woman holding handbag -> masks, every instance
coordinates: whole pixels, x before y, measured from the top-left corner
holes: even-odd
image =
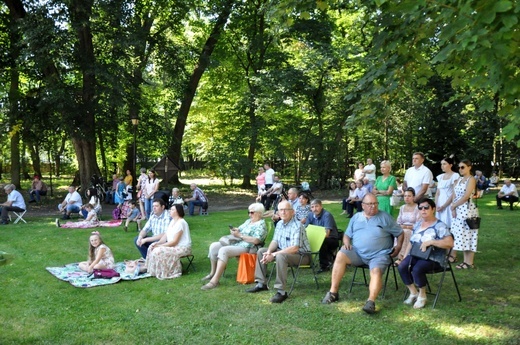
[[[476,206],[473,202],[472,196],[475,192],[476,186],[476,182],[471,173],[471,163],[468,159],[464,159],[458,165],[460,177],[455,183],[454,190],[454,197],[450,207],[452,214],[451,232],[453,233],[455,241],[454,251],[464,251],[464,259],[462,263],[456,266],[459,269],[469,269],[474,268],[474,255],[477,250],[478,233],[478,229],[472,229],[467,223],[467,218],[478,217],[478,211]]]
[[[210,280],[206,285],[202,286],[201,290],[209,290],[215,288],[219,285],[219,281],[226,267],[229,257],[239,257],[243,253],[248,253],[255,246],[263,243],[267,235],[267,230],[265,222],[262,216],[265,211],[264,206],[260,203],[254,203],[249,206],[248,211],[249,219],[237,228],[231,227],[230,231],[233,236],[240,239],[239,241],[225,246],[219,241],[211,244],[209,250],[209,255],[211,266],[211,272],[201,280],[205,281]]]
[[[426,290],[427,282],[426,273],[434,269],[439,269],[445,262],[447,251],[453,247],[453,238],[447,225],[435,217],[436,206],[434,201],[427,198],[423,198],[418,203],[418,208],[421,218],[415,225],[410,241],[412,245],[409,249],[408,252],[398,267],[399,272],[404,283],[409,290],[410,294],[408,298],[404,301],[405,304],[412,305],[416,309],[423,308],[426,303]]]

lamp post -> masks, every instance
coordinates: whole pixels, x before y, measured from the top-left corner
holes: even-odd
[[[137,136],[137,128],[139,121],[137,115],[132,115],[131,120],[133,127],[133,172],[135,176],[136,177],[132,179],[132,183],[133,199],[135,199],[137,194],[136,188],[136,184],[138,176],[136,169],[137,153],[137,148],[136,144]]]

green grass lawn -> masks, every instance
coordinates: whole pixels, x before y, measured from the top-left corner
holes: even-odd
[[[350,295],[347,290],[353,271],[348,270],[340,288],[341,302],[326,306],[320,303],[330,284],[330,273],[320,275],[320,290],[316,288],[308,271],[303,272],[291,297],[280,306],[269,303],[273,291],[251,295],[244,292],[247,287],[235,282],[237,261],[232,258],[219,288],[202,292],[200,279],[210,270],[207,255],[209,244],[228,232],[228,224],[238,225],[246,219],[246,204],[243,211],[213,212],[207,217],[186,218],[191,228],[196,270],[177,279],[164,281],[151,278],[88,289],[80,289],[55,278],[44,269],[48,266],[58,266],[87,259],[89,229],[61,229],[54,227],[53,218],[27,218],[28,224],[0,226],[0,250],[13,254],[14,258],[8,265],[0,266],[0,344],[256,344],[260,343],[281,344],[518,344],[520,340],[520,294],[518,284],[519,263],[520,211],[495,210],[494,194],[489,194],[478,202],[483,220],[475,263],[478,269],[455,272],[462,294],[463,301],[458,303],[451,278],[447,277],[442,294],[435,310],[431,309],[432,296],[424,310],[415,310],[402,304],[404,287],[399,277],[399,292],[389,286],[385,298],[376,301],[378,313],[372,316],[360,311],[368,295],[366,287],[356,286]],[[125,233],[122,228],[100,229],[106,243],[113,251],[117,261],[138,258],[138,253],[133,244],[134,232]],[[339,203],[324,206],[335,214],[341,213]],[[337,216],[340,229],[346,228],[348,219]]]

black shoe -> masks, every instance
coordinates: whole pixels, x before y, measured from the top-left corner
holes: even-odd
[[[367,300],[362,310],[369,314],[374,314],[376,311],[375,306],[375,302],[370,300]]]
[[[34,203],[37,201],[35,200],[29,200],[29,203]]]
[[[0,225],[5,225],[9,224],[9,221],[7,220],[2,220],[0,223]]]
[[[286,293],[282,295],[280,292],[278,292],[269,300],[273,303],[281,303],[285,301],[288,297],[288,294]]]
[[[317,272],[318,274],[328,272],[330,271],[330,267],[321,267]]]
[[[498,206],[497,209],[503,209],[503,207],[502,206]]]
[[[339,293],[333,293],[329,291],[326,295],[322,300],[322,304],[330,304],[338,301],[339,299]]]
[[[346,217],[348,218],[352,218],[354,216],[350,214]]]
[[[261,291],[265,291],[269,289],[268,288],[266,285],[255,285],[254,287],[246,290],[246,292],[251,293],[256,293]]]

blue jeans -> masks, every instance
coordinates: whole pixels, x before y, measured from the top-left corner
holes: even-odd
[[[424,260],[408,255],[401,262],[398,267],[399,273],[405,285],[411,285],[413,282],[419,288],[425,287],[427,283],[426,273],[434,269],[440,268],[440,264],[437,262],[429,260]]]
[[[40,196],[45,196],[47,193],[47,191],[33,190],[31,191],[30,192],[30,201],[34,201],[35,200],[38,202],[40,202],[41,198]]]
[[[148,199],[145,198],[144,200],[144,204],[146,216],[147,219],[149,219],[151,214],[153,202],[153,200],[152,198]]]
[[[196,200],[194,201],[190,201],[189,204],[189,215],[193,216],[194,214],[194,207],[197,206],[202,207],[203,203],[201,200]]]
[[[143,246],[138,246],[136,242],[137,242],[139,236],[136,236],[134,239],[134,243],[137,248],[141,254],[141,255],[145,260],[147,256],[147,252],[149,247],[153,242],[148,242],[142,245]]]
[[[67,204],[66,208],[65,209],[67,215],[70,215],[72,213],[78,213],[80,212],[80,208],[79,206]],[[58,210],[60,210],[60,208],[61,204],[58,205]]]

